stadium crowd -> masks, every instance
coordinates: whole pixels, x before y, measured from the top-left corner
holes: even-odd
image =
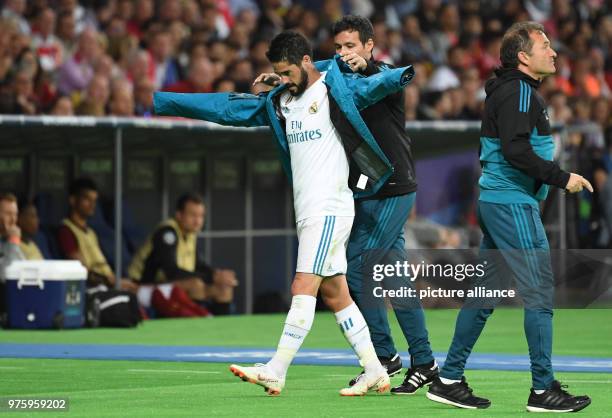
[[[593,181],[598,192],[588,203],[592,209],[587,219],[577,210],[575,216],[586,225],[575,240],[592,240],[592,229],[598,230],[599,245],[609,245],[612,228],[612,146],[611,110],[612,68],[612,18],[605,1],[537,0],[480,1],[408,0],[402,1],[378,0],[99,0],[95,1],[59,0],[4,0],[0,19],[0,114],[18,114],[152,116],[152,93],[156,90],[179,92],[210,92],[219,91],[258,92],[251,83],[258,74],[272,70],[265,56],[269,40],[283,29],[296,29],[311,39],[315,47],[315,58],[322,59],[332,56],[335,50],[330,30],[331,23],[345,14],[352,13],[369,17],[374,25],[376,42],[373,58],[397,65],[412,64],[416,70],[416,78],[405,90],[405,120],[479,120],[485,95],[484,84],[499,64],[498,57],[503,32],[515,21],[535,20],[543,23],[557,53],[557,75],[545,80],[539,91],[550,104],[549,113],[553,123],[579,125],[592,121],[600,127],[594,132],[573,134],[567,143],[577,169]]]

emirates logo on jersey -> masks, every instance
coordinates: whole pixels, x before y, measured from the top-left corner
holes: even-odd
[[[308,110],[310,114],[314,114],[317,113],[318,109],[318,105],[316,101],[312,103]]]

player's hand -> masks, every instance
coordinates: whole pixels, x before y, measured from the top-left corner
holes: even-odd
[[[571,173],[570,178],[565,188],[569,193],[576,193],[581,192],[585,187],[589,192],[593,193],[593,188],[590,182],[583,177],[575,173]]]
[[[254,80],[253,85],[260,83],[264,84],[271,87],[275,87],[279,85],[281,81],[279,76],[277,74],[273,73],[262,73]]]
[[[347,63],[353,72],[362,71],[367,68],[367,61],[362,57],[356,53],[352,52],[346,53],[348,54],[341,55],[341,59],[346,63]]]
[[[235,287],[239,284],[235,274],[234,270],[222,269],[216,269],[213,274],[213,282],[216,284],[229,287]]]

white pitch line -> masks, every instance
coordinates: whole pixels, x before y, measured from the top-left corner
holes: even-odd
[[[612,384],[612,380],[574,380],[562,379],[562,383],[568,382],[569,383],[588,383],[607,384]]]
[[[25,367],[11,366],[0,366],[0,369],[5,370],[15,370],[22,369]]]
[[[210,371],[188,370],[172,370],[152,369],[130,369],[126,370],[129,372],[156,373],[185,373],[208,374],[219,374],[222,372],[214,371]]]

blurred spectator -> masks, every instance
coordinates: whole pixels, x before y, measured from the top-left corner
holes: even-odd
[[[110,94],[109,79],[102,75],[95,75],[89,84],[84,98],[76,108],[76,115],[102,116],[106,115],[106,109]]]
[[[127,22],[127,31],[132,35],[138,39],[142,39],[143,35],[153,21],[154,13],[154,4],[153,0],[136,0],[133,17]]]
[[[452,109],[452,99],[451,101],[450,91],[446,90],[447,91],[431,91],[424,94],[422,98],[418,113],[418,118],[426,120],[443,120],[451,115]]]
[[[7,82],[0,92],[0,113],[33,115],[37,113],[38,108],[34,94],[32,76],[30,71],[26,69],[21,69],[16,71],[13,75],[7,78]]]
[[[134,49],[138,48],[138,39],[128,33],[126,27],[126,21],[117,16],[113,16],[109,21],[105,28],[105,38],[103,38],[106,45],[106,51],[118,64],[125,65],[127,58]]]
[[[187,80],[181,81],[167,87],[165,91],[181,93],[207,93],[212,91],[212,84],[215,79],[211,76],[212,68],[210,61],[206,58],[199,58],[199,59],[192,61],[189,67],[188,76]]]
[[[94,74],[103,76],[110,79],[123,79],[127,81],[125,77],[123,72],[115,62],[108,54],[101,54],[95,63],[94,68]]]
[[[213,85],[213,91],[216,92],[234,92],[238,91],[237,88],[236,84],[233,80],[229,79],[218,79]]]
[[[147,80],[154,84],[155,80],[155,69],[151,55],[147,51],[141,50],[133,50],[128,58],[127,69],[127,77],[133,84],[139,80]]]
[[[75,23],[75,29],[77,34],[82,33],[88,25],[89,26],[95,29],[97,21],[95,17],[91,16],[86,12],[85,8],[80,5],[77,0],[59,0],[59,13],[67,13],[72,15],[74,19]]]
[[[73,14],[68,12],[62,12],[57,16],[56,35],[61,43],[64,57],[72,56],[76,50],[77,46],[77,37],[75,20]]]
[[[134,85],[134,100],[135,114],[139,116],[153,116],[153,94],[155,90],[152,82],[151,82],[145,78],[137,81]]]
[[[250,58],[254,65],[258,66],[263,65],[268,65],[269,63],[265,55],[268,48],[269,41],[261,39],[257,39],[251,44],[250,53]],[[258,75],[262,72],[257,72]]]
[[[62,64],[63,56],[62,43],[54,34],[55,30],[56,18],[55,12],[50,8],[46,8],[41,10],[36,18],[36,22],[33,33],[32,45],[37,54],[41,66],[44,71],[49,72],[56,70]]]
[[[132,87],[130,83],[124,80],[116,80],[113,84],[111,97],[109,107],[109,115],[127,117],[134,116],[134,99]]]
[[[98,195],[97,187],[92,180],[85,178],[80,178],[73,181],[69,189],[69,216],[63,220],[58,233],[58,242],[60,250],[64,258],[78,260],[83,264],[88,271],[88,284],[100,283],[108,286],[115,286],[116,276],[107,261],[100,247],[96,233],[87,224],[88,219],[93,216],[96,210]],[[130,280],[121,279],[121,289],[135,291],[137,287]]]
[[[420,7],[416,14],[419,21],[419,25],[422,30],[427,33],[431,33],[433,31],[438,28],[438,24],[439,10],[441,6],[442,2],[441,0],[422,0]]]
[[[5,272],[6,267],[14,260],[21,260],[25,259],[24,255],[20,248],[21,238],[21,231],[17,224],[18,213],[17,198],[11,193],[0,193],[0,283],[4,283],[6,279]],[[3,299],[0,304],[3,305],[4,301]]]
[[[12,22],[16,25],[19,31],[23,34],[30,35],[30,26],[24,16],[26,8],[26,0],[6,0],[6,1],[2,10],[2,18],[6,19],[7,21]]]
[[[162,0],[159,11],[159,16],[162,23],[169,24],[174,21],[180,20],[182,15],[182,11],[181,2],[178,0]]]
[[[234,271],[222,269],[214,269],[201,260],[197,242],[197,234],[204,225],[205,207],[202,199],[199,195],[191,193],[181,196],[178,200],[174,217],[161,223],[135,255],[128,269],[130,278],[143,284],[150,283],[172,283],[186,292],[192,300],[202,303],[214,314],[230,314],[230,305],[233,299],[233,289],[238,284]]]
[[[66,96],[59,96],[56,100],[51,109],[50,114],[56,116],[74,116],[74,111],[71,99]]]
[[[419,21],[417,17],[413,15],[408,15],[404,18],[402,28],[403,40],[402,51],[405,57],[408,62],[419,61],[425,61],[430,60],[433,54],[433,47],[429,38],[422,33],[419,25]]]
[[[182,16],[182,22],[191,27],[197,27],[201,25],[202,21],[202,17],[200,11],[200,6],[198,2],[194,0],[186,0],[183,5]],[[174,24],[179,21],[175,21],[171,23]]]
[[[458,44],[459,40],[459,12],[456,4],[452,3],[447,3],[442,6],[439,12],[439,29],[431,33],[430,37],[432,41],[433,49],[434,53],[433,58],[434,63],[439,64],[446,62],[447,52],[449,48]]]
[[[101,50],[97,37],[97,32],[91,29],[86,29],[81,34],[79,38],[78,48],[72,57],[68,58],[61,67],[59,72],[58,89],[61,94],[68,95],[75,91],[83,90],[90,82],[94,73],[94,64],[97,58],[100,56]]]
[[[255,78],[252,65],[250,61],[246,59],[242,59],[244,60],[237,61],[233,66],[228,69],[228,73],[235,84],[236,90],[234,91],[246,93],[250,92],[250,88],[254,78]]]
[[[39,248],[34,240],[39,228],[39,220],[36,208],[32,202],[26,202],[19,207],[19,211],[17,224],[20,229],[22,234],[21,239],[20,248],[26,259],[31,260],[40,260],[44,259],[43,255]]]
[[[283,0],[260,0],[259,5],[261,11],[257,26],[258,26],[258,31],[260,35],[267,39],[272,39],[277,33],[281,32],[284,28],[283,20],[281,16],[283,9]]]
[[[501,46],[502,35],[501,32],[488,32],[483,35],[483,52],[479,59],[477,64],[480,71],[481,79],[488,79],[492,74],[494,69],[500,66],[499,53]]]
[[[558,123],[563,124],[569,123],[572,118],[572,111],[568,104],[567,96],[560,90],[555,90],[549,95],[549,99],[547,101],[549,104],[549,108],[548,112],[552,124]]]
[[[457,118],[467,120],[479,120],[484,102],[484,97],[485,93],[480,80],[478,70],[474,67],[470,67],[463,70],[460,74],[460,89],[463,96],[464,106]]]
[[[151,55],[154,67],[155,79],[155,90],[163,89],[178,82],[180,78],[179,66],[177,62],[174,58],[174,54],[172,40],[170,34],[164,31],[160,31],[153,34],[150,39],[149,51]]]
[[[466,61],[465,52],[464,48],[460,46],[453,46],[448,49],[446,61],[447,64],[439,66],[433,72],[429,80],[428,86],[428,90],[437,91],[445,90],[458,87],[460,86],[459,74],[464,70]]]

